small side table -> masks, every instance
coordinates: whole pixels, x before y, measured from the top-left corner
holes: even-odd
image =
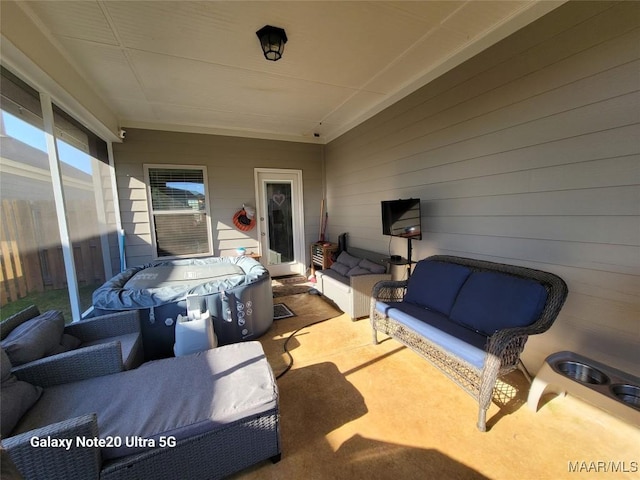
[[[316,242],[311,245],[311,274],[315,275],[316,268],[323,270],[329,268],[333,262],[331,255],[332,253],[337,251],[338,245],[334,243],[326,242]]]
[[[393,279],[393,273],[391,267],[395,266],[404,267],[403,270],[405,270],[406,278],[408,279],[410,275],[411,271],[412,265],[416,263],[415,261],[408,261],[406,258],[402,257],[399,258],[385,257],[385,261],[389,266],[389,273],[391,273]]]

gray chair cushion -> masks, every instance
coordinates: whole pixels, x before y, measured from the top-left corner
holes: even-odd
[[[1,343],[13,366],[18,366],[44,357],[52,353],[60,344],[65,324],[62,312],[52,310],[44,313],[21,324],[14,328]]]
[[[191,355],[148,362],[136,369],[115,374],[47,388],[39,402],[24,416],[15,433],[22,433],[45,425],[86,414],[97,413],[100,437],[117,436],[123,439],[123,446],[116,448],[103,448],[102,455],[105,460],[129,455],[150,448],[138,446],[127,447],[124,442],[125,436],[157,439],[161,436],[174,436],[178,440],[222,428],[232,422],[276,409],[278,393],[273,374],[259,342],[245,342],[225,346]]]
[[[38,309],[35,305],[30,305],[30,306],[8,317],[0,323],[0,340],[4,340],[10,332],[14,330],[17,326],[23,323],[28,320],[33,318],[39,315],[40,313]]]
[[[11,373],[12,365],[9,358],[4,350],[5,349],[0,348],[0,382],[3,383],[9,380]]]
[[[119,341],[121,344],[122,359],[124,364],[127,369],[132,368],[132,361],[136,354],[135,348],[140,348],[139,344],[140,342],[140,333],[132,333],[110,337],[82,343],[81,347],[85,347]]]
[[[0,435],[3,437],[8,437],[16,425],[27,411],[37,402],[40,397],[42,392],[42,388],[30,384],[26,382],[17,380],[15,376],[10,373],[12,366],[9,358],[2,348],[0,350],[1,379],[0,390]]]
[[[82,343],[80,339],[72,335],[64,333],[61,338],[60,344],[55,347],[50,353],[50,355],[54,355],[66,352],[78,348]]]

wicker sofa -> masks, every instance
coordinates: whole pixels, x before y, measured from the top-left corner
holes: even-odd
[[[24,406],[26,401],[33,403],[7,437],[2,440],[2,448],[25,479],[181,479],[190,478],[205,479],[222,478],[266,459],[280,460],[278,392],[273,374],[259,342],[244,342],[190,355],[147,362],[136,369],[67,383],[31,385],[11,375],[8,358],[2,350],[2,416],[11,403]],[[9,398],[12,392],[23,396],[19,403]]]
[[[327,298],[334,302],[338,307],[353,319],[369,316],[371,290],[376,283],[383,280],[388,280],[392,277],[387,271],[387,267],[381,255],[358,249],[351,249],[347,251],[342,251],[328,269],[316,271],[316,289]]]
[[[378,343],[377,332],[384,332],[425,357],[477,400],[479,407],[477,426],[480,431],[486,431],[486,417],[498,376],[508,373],[519,366],[521,354],[529,335],[542,333],[551,327],[567,296],[568,290],[564,281],[553,274],[523,267],[452,256],[433,256],[418,262],[409,280],[379,282],[374,286],[370,306],[370,313],[374,344]]]

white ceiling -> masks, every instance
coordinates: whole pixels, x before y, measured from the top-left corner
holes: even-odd
[[[21,2],[21,6],[60,49],[114,111],[122,126],[212,133],[326,143],[475,54],[558,6],[561,2],[531,0],[499,1],[298,1],[286,2],[264,1],[122,1],[89,0]],[[264,60],[255,31],[267,24],[285,28],[288,39],[282,60],[275,62]]]

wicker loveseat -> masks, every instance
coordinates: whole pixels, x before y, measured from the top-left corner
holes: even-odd
[[[66,383],[33,385],[15,378],[7,356],[2,349],[2,418],[11,404],[24,409],[27,400],[31,404],[7,437],[2,439],[2,448],[26,480],[35,479],[209,479],[225,477],[263,460],[277,461],[280,457],[278,391],[273,374],[259,342],[247,342],[225,346],[191,355],[148,362],[133,370]],[[20,394],[21,399],[9,398]]]
[[[569,293],[565,282],[554,274],[522,267],[467,258],[448,256],[433,256],[418,262],[409,281],[381,281],[373,287],[370,310],[374,344],[378,344],[377,331],[383,332],[424,356],[478,401],[479,411],[477,426],[480,431],[486,431],[486,416],[498,376],[508,373],[518,367],[521,353],[529,335],[542,333],[551,327]]]

